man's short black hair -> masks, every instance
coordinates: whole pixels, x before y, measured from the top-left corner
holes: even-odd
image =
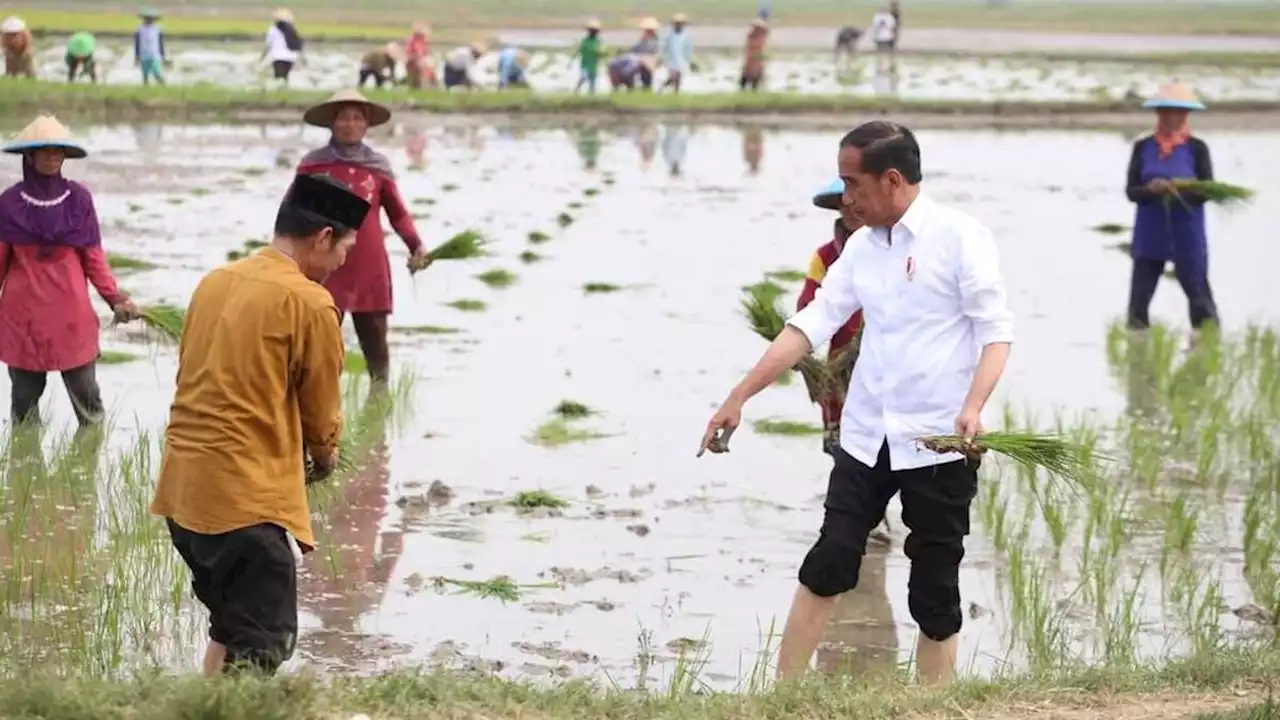
[[[859,126],[844,136],[840,143],[840,148],[851,147],[861,150],[861,168],[866,173],[879,176],[891,169],[898,170],[910,185],[920,184],[922,178],[920,148],[913,133],[906,127],[890,121],[872,121]]]
[[[332,228],[334,237],[339,238],[352,232],[365,218],[371,206],[364,199],[352,193],[347,185],[327,175],[310,174],[297,176],[280,206],[275,223],[275,234],[283,237],[306,238],[328,227]]]

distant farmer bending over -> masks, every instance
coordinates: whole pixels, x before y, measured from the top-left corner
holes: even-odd
[[[5,73],[7,77],[25,77],[34,79],[36,77],[34,65],[34,49],[31,35],[24,21],[16,17],[9,17],[0,24],[0,42],[3,46],[5,61]]]
[[[64,59],[67,70],[67,83],[74,83],[78,76],[88,76],[91,82],[96,84],[97,78],[94,57],[96,42],[94,35],[88,32],[78,32],[71,36],[68,42],[66,54]]]

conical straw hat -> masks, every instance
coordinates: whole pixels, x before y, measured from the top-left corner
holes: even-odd
[[[656,31],[661,28],[659,22],[656,18],[648,17],[641,21],[640,25],[640,29],[650,31]]]
[[[11,138],[11,142],[2,149],[5,153],[19,154],[44,148],[61,148],[68,158],[79,159],[87,157],[87,151],[73,139],[71,132],[52,115],[40,116]]]
[[[672,20],[673,24],[682,24],[688,22],[688,16],[682,12],[678,12],[673,15]]]
[[[18,17],[14,16],[10,16],[0,23],[0,32],[7,33],[19,33],[24,31],[27,27],[25,21]]]
[[[1191,86],[1184,83],[1172,83],[1162,86],[1154,96],[1144,103],[1143,108],[1154,109],[1166,108],[1192,110],[1204,110],[1205,106],[1197,97]]]
[[[477,55],[483,55],[487,53],[488,49],[486,43],[479,41],[470,43],[469,48]]]
[[[293,13],[287,8],[278,8],[273,13],[272,18],[277,21],[288,22],[293,22],[294,18]]]
[[[586,24],[586,29],[590,30],[594,30],[598,31],[601,30],[601,22],[597,19],[590,19]]]
[[[364,107],[368,120],[369,127],[375,127],[387,123],[391,117],[391,111],[386,107],[368,100],[356,89],[342,89],[337,91],[326,101],[310,108],[304,113],[303,120],[310,125],[327,128],[332,128],[336,116],[343,105],[359,105]]]
[[[419,21],[412,24],[412,31],[414,34],[429,35],[431,30],[430,26],[427,22]]]

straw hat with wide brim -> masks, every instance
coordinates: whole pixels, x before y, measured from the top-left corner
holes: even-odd
[[[303,118],[305,123],[315,126],[327,128],[332,128],[336,116],[342,107],[348,105],[357,105],[363,107],[366,113],[369,127],[375,127],[387,123],[391,117],[391,111],[386,107],[368,100],[362,96],[360,92],[354,89],[343,89],[336,92],[324,102],[312,107],[305,112]]]
[[[19,154],[46,148],[55,148],[62,149],[68,158],[81,159],[87,157],[87,151],[73,139],[71,132],[53,116],[47,115],[39,117],[11,138],[10,142],[2,148],[4,153]]]
[[[1189,85],[1182,83],[1171,83],[1161,87],[1155,95],[1144,103],[1143,107],[1147,109],[1162,109],[1205,110],[1205,106],[1197,97],[1194,91]]]
[[[273,12],[272,17],[274,21],[289,22],[293,22],[294,18],[293,13],[287,8],[278,8]]]
[[[672,20],[672,24],[686,24],[688,21],[688,16],[682,12],[678,12],[673,15]]]
[[[601,22],[597,19],[591,19],[585,24],[586,29],[598,31],[602,29]]]
[[[27,27],[25,21],[15,16],[12,16],[5,19],[0,25],[0,32],[5,33],[19,33],[24,31]]]
[[[431,27],[428,23],[421,21],[413,23],[412,27],[412,31],[414,34],[429,35],[431,31]]]
[[[657,31],[661,28],[659,21],[655,18],[649,17],[642,20],[639,26],[641,30],[650,31]]]
[[[751,23],[751,27],[755,28],[764,29],[768,29],[768,22],[762,18],[758,18],[753,19]]]
[[[470,44],[469,47],[473,53],[479,56],[482,56],[488,52],[487,44],[477,41]]]

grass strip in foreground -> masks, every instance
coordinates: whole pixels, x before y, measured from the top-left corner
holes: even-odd
[[[367,96],[396,110],[442,113],[570,113],[616,115],[637,114],[742,115],[763,114],[842,113],[892,114],[899,113],[982,116],[1021,116],[1040,117],[1141,112],[1140,103],[1114,100],[1080,101],[1011,101],[903,100],[860,96],[777,93],[658,94],[639,92],[590,96],[567,93],[537,93],[526,91],[455,93],[440,90],[402,91],[368,91]],[[112,85],[86,86],[52,82],[11,79],[0,81],[5,113],[26,115],[41,111],[90,117],[105,116],[180,118],[227,115],[242,112],[294,111],[298,114],[329,95],[325,92],[237,88],[203,84],[155,87]],[[1214,113],[1280,111],[1280,101],[1215,101]]]
[[[459,720],[524,717],[552,720],[586,718],[712,720],[750,720],[768,718],[854,718],[876,720],[908,716],[921,719],[961,717],[986,718],[1087,717],[1161,718],[1171,720],[1213,712],[1229,718],[1246,717],[1231,712],[1266,700],[1268,686],[1280,677],[1280,650],[1240,651],[1224,650],[1210,656],[1172,662],[1160,667],[1074,668],[987,681],[963,681],[943,691],[907,684],[896,678],[822,678],[748,694],[676,692],[653,694],[603,690],[584,681],[538,686],[473,675],[403,671],[375,677],[336,677],[324,681],[312,676],[283,676],[268,680],[155,676],[119,682],[34,676],[8,677],[0,682],[0,705],[7,717],[156,720],[183,717],[248,717],[278,720],[349,717],[354,713],[401,720],[450,717]]]

